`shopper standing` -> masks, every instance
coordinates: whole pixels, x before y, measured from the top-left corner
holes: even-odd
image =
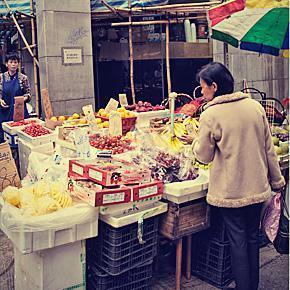
[[[218,208],[224,220],[231,248],[232,268],[238,290],[257,290],[259,282],[259,228],[262,203],[271,197],[271,191],[279,191],[285,184],[274,149],[269,126],[264,108],[247,94],[239,92],[234,93],[234,78],[225,66],[217,62],[213,62],[203,67],[198,74],[198,79],[202,88],[203,97],[209,102],[205,105],[205,111],[201,114],[199,134],[193,142],[192,146],[194,154],[199,161],[207,164],[212,162],[207,199],[208,203]]]
[[[18,96],[24,96],[25,103],[29,102],[31,98],[29,82],[27,76],[23,74],[18,71],[19,63],[19,57],[15,54],[11,54],[7,56],[5,60],[7,68],[7,72],[0,74],[0,143],[4,142],[4,135],[2,127],[2,122],[13,121],[14,107],[14,98]],[[28,119],[29,115],[26,106],[24,106],[24,117]]]

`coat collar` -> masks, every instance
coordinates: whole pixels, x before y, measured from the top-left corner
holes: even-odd
[[[250,95],[242,92],[235,92],[235,93],[224,95],[216,97],[205,105],[204,108],[205,109],[206,109],[211,106],[213,106],[219,104],[233,102],[247,98],[250,98]]]

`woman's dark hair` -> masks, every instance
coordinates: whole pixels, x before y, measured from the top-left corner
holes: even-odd
[[[12,53],[7,55],[6,54],[5,60],[6,64],[9,60],[17,60],[19,64],[20,60],[20,59],[16,53]]]
[[[214,81],[217,85],[217,91],[215,92],[215,96],[218,96],[233,93],[234,89],[234,79],[232,75],[228,69],[222,64],[218,62],[212,62],[200,68],[202,69],[197,73],[197,81],[201,82],[200,81],[200,79],[204,80],[209,87]]]

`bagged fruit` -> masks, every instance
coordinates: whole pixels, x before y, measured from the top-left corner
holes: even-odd
[[[10,203],[10,204],[15,206],[18,207],[20,206],[20,198],[19,189],[16,187],[9,186],[5,188],[2,193],[2,198],[3,196],[4,201]]]

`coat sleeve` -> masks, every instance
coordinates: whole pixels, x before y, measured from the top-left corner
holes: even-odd
[[[278,160],[277,155],[275,151],[269,125],[266,115],[264,115],[265,137],[265,145],[266,155],[268,163],[268,167],[269,181],[271,186],[273,190],[282,188],[285,184],[285,181],[283,176],[281,172]]]
[[[202,113],[200,120],[199,133],[197,138],[193,141],[192,145],[192,149],[193,153],[200,162],[207,164],[211,162],[213,160],[215,152],[216,144],[212,130],[211,121],[208,117],[203,114]]]

